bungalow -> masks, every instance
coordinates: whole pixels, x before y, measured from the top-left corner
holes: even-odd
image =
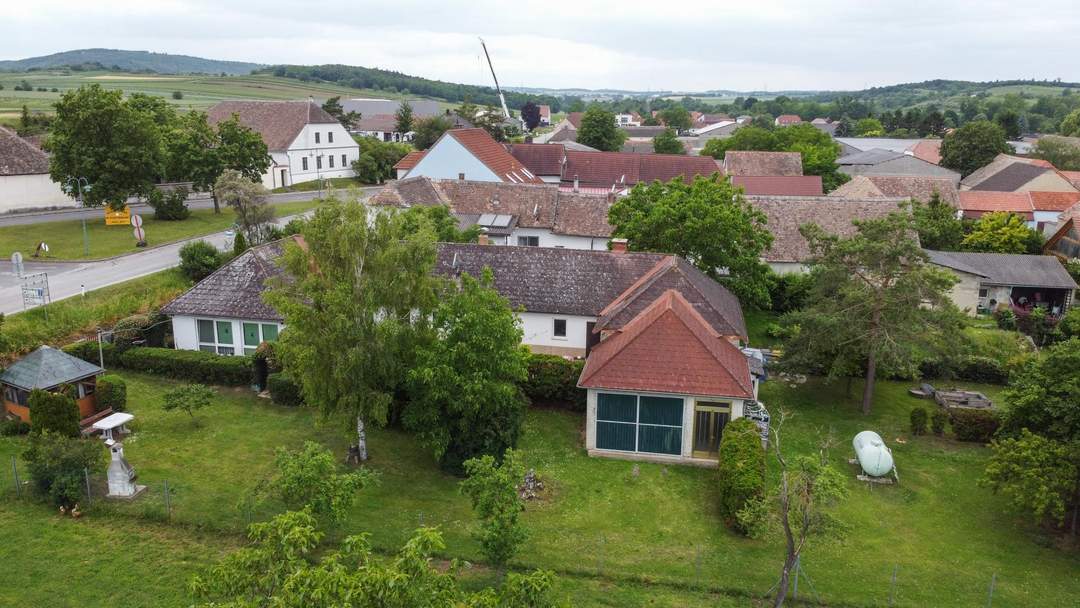
[[[0,213],[19,210],[39,209],[77,206],[77,201],[66,193],[60,185],[52,180],[49,171],[49,155],[8,128],[0,126]]]
[[[478,181],[517,183],[544,183],[482,128],[465,128],[447,130],[404,175],[408,177],[428,177],[434,179],[466,179]]]
[[[236,115],[241,123],[258,133],[266,144],[271,158],[271,165],[262,177],[263,186],[271,189],[323,178],[350,177],[355,175],[351,164],[359,158],[359,146],[340,123],[311,99],[304,101],[222,101],[209,109],[208,117],[210,124],[217,124]]]
[[[972,315],[995,310],[1000,306],[1008,306],[1019,314],[1024,314],[1036,307],[1042,308],[1055,317],[1063,314],[1070,307],[1077,285],[1058,259],[1052,256],[1035,255],[928,251],[931,263],[951,271],[960,281],[950,291],[950,297],[957,306]]]
[[[372,115],[365,115],[353,125],[350,131],[356,135],[371,137],[384,142],[403,142],[412,140],[412,131],[403,134],[397,130],[397,117],[392,114],[376,114]]]
[[[1012,192],[1042,191],[1047,192],[1077,192],[1077,187],[1050,163],[1044,160],[1017,157],[1000,153],[994,160],[965,177],[960,183],[961,190]]]
[[[41,346],[0,373],[0,386],[4,410],[10,415],[16,416],[26,422],[30,422],[29,398],[30,392],[36,389],[58,392],[65,386],[71,386],[81,418],[91,417],[96,411],[96,391],[97,377],[105,372],[102,368],[48,346]]]
[[[954,181],[950,178],[902,175],[858,175],[828,194],[832,197],[847,198],[904,198],[927,202],[936,194],[944,202],[954,207],[960,207],[959,194]]]
[[[877,148],[850,154],[840,157],[837,161],[840,171],[852,176],[865,175],[915,176],[948,178],[952,181],[954,186],[960,182],[960,173],[951,170],[904,152]]]

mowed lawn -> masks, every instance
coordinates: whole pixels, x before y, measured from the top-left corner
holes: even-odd
[[[38,243],[44,241],[50,248],[41,260],[72,260],[99,259],[138,251],[131,226],[105,226],[103,210],[101,217],[86,222],[89,239],[89,256],[84,256],[82,220],[61,221],[0,227],[0,256],[7,258],[15,251],[22,251],[25,260],[30,261]],[[140,212],[147,243],[151,246],[161,245],[189,238],[206,235],[228,229],[236,223],[236,217],[231,208],[224,206],[220,213],[214,213],[213,209],[192,210],[190,217],[181,221],[162,221],[154,219],[152,210]],[[317,201],[298,201],[273,205],[278,218],[303,212],[317,206]]]
[[[829,457],[849,477],[851,494],[835,512],[844,529],[833,537],[812,539],[801,562],[820,600],[832,605],[887,605],[893,568],[898,568],[895,606],[984,605],[991,576],[997,574],[993,606],[1068,606],[1080,595],[1080,555],[1054,547],[1054,542],[977,482],[990,450],[937,437],[908,437],[906,430],[910,409],[933,404],[907,396],[904,383],[881,382],[872,416],[858,414],[859,382],[847,397],[843,382],[829,385],[813,380],[794,388],[773,380],[765,385],[761,399],[775,415],[781,408],[793,413],[784,430],[785,453],[814,453],[820,437],[831,430],[838,440]],[[547,485],[542,500],[530,502],[523,518],[532,535],[514,562],[515,566],[549,568],[560,572],[561,588],[578,605],[619,606],[744,605],[773,586],[784,554],[780,537],[750,541],[726,530],[716,516],[715,470],[588,458],[582,449],[583,416],[563,411],[530,410],[521,447],[527,467],[535,468]],[[270,472],[276,446],[298,447],[306,440],[317,440],[341,454],[350,437],[342,427],[319,424],[311,410],[280,407],[243,389],[220,389],[218,402],[192,420],[185,414],[162,411],[160,394],[175,383],[125,372],[136,433],[124,443],[127,457],[151,491],[132,504],[109,503],[106,513],[91,512],[89,522],[101,517],[136,530],[182,530],[196,544],[205,532],[216,538],[237,538],[249,520],[265,519],[283,507],[271,501],[250,510],[242,499]],[[404,432],[384,429],[370,432],[371,467],[380,472],[380,485],[362,490],[346,522],[330,532],[330,539],[367,531],[380,551],[394,552],[418,525],[438,525],[448,541],[445,556],[481,562],[478,546],[470,536],[475,521],[467,500],[457,492],[458,480],[439,472],[429,451]],[[867,486],[855,480],[849,439],[865,427],[878,431],[893,447],[902,483],[898,486]],[[22,438],[0,440],[0,463],[22,450]],[[167,524],[162,489],[168,479],[173,513]],[[50,526],[52,514],[43,507],[38,510],[42,526]],[[0,485],[10,489],[10,472],[0,472]],[[182,588],[161,591],[169,597],[182,597]],[[187,578],[176,575],[170,584],[183,586]],[[978,387],[998,398],[996,387]],[[212,555],[221,548],[211,544],[204,552]],[[31,596],[15,598],[33,605]],[[805,580],[800,592],[811,593]],[[145,550],[132,543],[130,552]]]

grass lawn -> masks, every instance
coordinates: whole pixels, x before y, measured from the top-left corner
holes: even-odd
[[[105,226],[103,214],[100,219],[87,221],[90,255],[84,258],[82,224],[80,220],[48,222],[0,227],[0,256],[7,258],[15,251],[21,251],[28,261],[40,241],[47,242],[50,250],[43,260],[70,260],[99,259],[137,251],[131,226]],[[181,221],[155,221],[152,211],[142,213],[147,240],[151,247],[226,230],[236,223],[235,213],[228,207],[216,215],[212,209],[200,209],[192,210],[190,217]],[[317,206],[317,201],[298,201],[274,205],[277,216],[282,217],[302,212]]]
[[[1080,596],[1080,555],[1060,548],[978,483],[989,449],[935,437],[906,437],[908,414],[913,407],[932,405],[906,395],[906,383],[880,382],[872,416],[858,414],[859,382],[846,397],[843,382],[827,385],[815,379],[794,389],[774,381],[765,384],[762,399],[774,414],[781,408],[795,412],[784,433],[786,453],[812,453],[821,434],[832,429],[839,440],[830,457],[850,478],[851,495],[836,511],[845,529],[839,537],[812,540],[801,562],[819,596],[830,605],[886,604],[894,565],[899,568],[896,606],[983,605],[991,575],[998,575],[993,606],[1066,606]],[[543,499],[529,504],[524,519],[532,534],[514,564],[556,570],[576,605],[608,606],[747,605],[749,596],[764,593],[775,581],[783,550],[779,537],[753,541],[728,532],[717,519],[714,471],[692,467],[639,464],[621,461],[586,457],[582,448],[583,418],[564,411],[530,410],[521,446],[526,464],[536,469],[548,485]],[[201,529],[236,539],[249,519],[264,519],[282,507],[270,501],[251,512],[239,506],[244,495],[271,471],[272,453],[277,446],[298,447],[304,440],[317,439],[340,453],[349,439],[343,430],[318,424],[311,410],[280,407],[240,389],[221,389],[221,399],[193,421],[184,414],[162,412],[159,397],[173,382],[125,373],[136,434],[125,442],[126,454],[151,492],[133,504],[110,504],[104,516],[143,532],[164,526],[163,483],[167,479],[172,492],[172,522],[189,534]],[[379,486],[363,490],[348,518],[330,537],[368,531],[377,549],[394,552],[417,525],[438,525],[449,543],[446,556],[479,561],[478,547],[470,535],[474,520],[466,499],[457,493],[458,480],[438,472],[431,454],[406,433],[386,428],[370,432],[371,466],[382,474]],[[854,470],[847,462],[853,433],[866,428],[877,430],[893,447],[902,483],[896,487],[866,486],[854,480]],[[22,439],[0,439],[0,463],[21,451]],[[999,397],[999,387],[968,385],[985,391],[993,398]],[[0,472],[0,487],[10,488],[10,470]],[[161,593],[172,596],[182,593],[171,587]]]
[[[329,186],[336,189],[347,190],[352,187],[359,188],[372,185],[362,183],[356,179],[347,177],[343,178],[330,178],[324,179],[324,187]],[[320,186],[318,180],[312,180],[298,183],[291,186],[277,188],[271,191],[275,193],[300,192],[309,192],[319,190]]]
[[[48,305],[48,321],[42,308],[37,308],[6,317],[3,327],[3,335],[6,343],[0,351],[0,363],[17,355],[32,350],[42,344],[61,346],[82,337],[93,335],[97,328],[110,325],[121,318],[159,307],[189,287],[191,282],[176,269],[170,269],[89,292],[85,298],[71,297]]]

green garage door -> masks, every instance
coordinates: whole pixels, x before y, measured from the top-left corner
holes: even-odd
[[[601,449],[628,451],[636,451],[637,399],[635,395],[631,395],[600,393],[597,397],[597,419],[596,448]]]
[[[597,393],[596,448],[601,449],[674,455],[681,455],[682,437],[683,398],[675,398],[605,393]]]

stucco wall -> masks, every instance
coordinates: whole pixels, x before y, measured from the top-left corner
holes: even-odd
[[[352,163],[359,158],[359,146],[341,124],[307,124],[287,150],[274,152],[272,156],[277,166],[272,166],[263,177],[263,184],[268,188],[281,187],[281,170],[286,169],[287,185],[315,180],[320,177],[325,178],[353,177]],[[321,169],[317,168],[318,163],[316,158],[319,154],[323,156]],[[307,158],[308,169],[303,168],[303,158]],[[317,131],[320,140],[317,145],[314,140]],[[333,156],[334,166],[330,167],[330,156]],[[329,141],[329,133],[333,133],[333,143]],[[342,165],[342,155],[346,157]]]
[[[953,275],[960,281],[951,288],[949,295],[951,300],[956,306],[970,315],[973,316],[977,313],[979,301],[980,277],[973,274],[952,270],[950,269]]]
[[[530,346],[538,352],[549,352],[582,357],[585,353],[587,334],[587,323],[595,321],[595,317],[567,315],[559,315],[546,313],[520,312],[519,317],[522,321],[523,334],[522,343]],[[555,318],[567,320],[566,338],[559,338],[552,335]],[[552,347],[557,351],[539,351],[536,347]]]
[[[808,272],[808,267],[802,263],[794,262],[767,262],[768,266],[777,274],[803,274]]]
[[[436,144],[432,146],[424,156],[408,174],[409,177],[425,176],[434,179],[458,179],[460,173],[464,173],[465,179],[479,181],[501,181],[503,180],[474,156],[452,136],[445,134]]]
[[[18,210],[55,207],[77,207],[77,202],[63,191],[59,185],[51,180],[48,174],[33,174],[29,175],[0,176],[0,213]]]
[[[539,236],[539,247],[552,247],[572,249],[597,250],[608,250],[608,239],[601,237],[591,237],[556,234],[546,228],[516,228],[512,233],[507,244],[517,245],[517,236]]]

